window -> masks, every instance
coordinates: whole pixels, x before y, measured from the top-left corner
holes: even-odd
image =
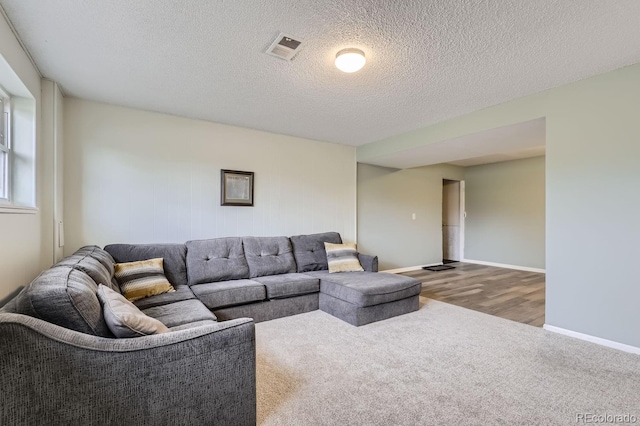
[[[10,188],[11,172],[10,174],[12,151],[10,132],[10,98],[0,87],[0,110],[1,114],[0,123],[0,202],[10,202]]]
[[[37,176],[36,165],[36,125],[38,106],[33,94],[38,87],[34,88],[30,91],[10,67],[5,59],[0,55],[0,214],[33,214],[37,213],[36,196],[36,180]]]

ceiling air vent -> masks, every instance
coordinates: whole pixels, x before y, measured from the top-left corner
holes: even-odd
[[[280,33],[273,43],[269,47],[266,52],[267,54],[286,60],[290,61],[297,54],[301,48],[303,41],[295,39],[287,35]]]

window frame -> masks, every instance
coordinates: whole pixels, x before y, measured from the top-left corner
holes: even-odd
[[[0,188],[0,206],[7,206],[12,204],[12,196],[11,192],[13,179],[12,172],[13,154],[11,120],[11,96],[7,93],[1,85],[0,87],[0,96],[3,106],[0,119],[1,119],[4,125],[4,137],[5,139],[4,144],[0,143],[0,152],[4,152],[6,155],[6,160],[4,182],[5,188]]]

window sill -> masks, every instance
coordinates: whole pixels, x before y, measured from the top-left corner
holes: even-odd
[[[17,206],[6,204],[0,204],[0,214],[37,214],[40,210],[36,207]]]

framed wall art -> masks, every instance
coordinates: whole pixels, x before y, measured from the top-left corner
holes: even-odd
[[[221,206],[254,206],[254,172],[238,171],[221,169]]]

